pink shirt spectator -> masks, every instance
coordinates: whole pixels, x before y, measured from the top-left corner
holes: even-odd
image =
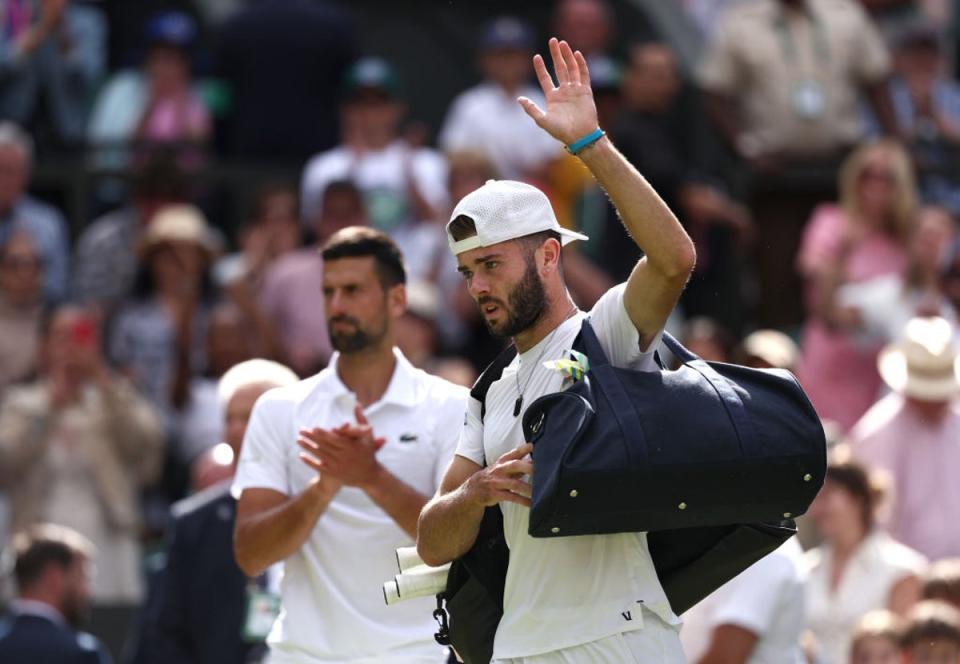
[[[316,372],[326,364],[332,352],[327,326],[322,288],[323,274],[323,261],[317,249],[305,249],[281,257],[269,268],[266,274],[261,295],[261,304],[265,313],[275,324],[288,364],[300,375],[309,375]]]
[[[905,403],[901,395],[891,394],[882,399],[856,424],[850,435],[853,454],[869,466],[882,469],[889,473],[894,483],[894,506],[887,525],[893,537],[933,560],[960,555],[960,530],[956,524],[956,514],[960,506],[960,484],[956,476],[960,463],[960,404],[954,403],[941,423],[933,425],[920,419]]]
[[[801,355],[797,367],[797,376],[821,418],[837,422],[846,431],[862,416],[876,399],[882,383],[876,367],[876,361],[881,344],[875,341],[859,342],[849,333],[831,329],[821,320],[811,317],[804,327],[801,342]],[[845,212],[837,205],[822,205],[816,209],[804,232],[797,260],[798,271],[811,281],[836,261],[841,251],[849,222]],[[846,259],[844,283],[858,282],[884,275],[903,273],[908,258],[904,247],[891,236],[872,230],[853,246]],[[814,295],[808,287],[806,298],[809,306]]]
[[[170,142],[205,139],[210,131],[210,119],[206,108],[201,101],[188,95],[185,99],[161,99],[148,108],[142,121],[140,138],[159,142]]]

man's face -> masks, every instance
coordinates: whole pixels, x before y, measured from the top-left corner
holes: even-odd
[[[351,97],[344,106],[344,128],[348,133],[353,132],[363,136],[384,137],[395,137],[403,111],[403,106],[386,92],[371,88],[357,91]]]
[[[323,288],[329,333],[333,347],[342,353],[354,353],[379,345],[390,331],[391,307],[396,305],[394,289],[403,290],[398,286],[385,291],[377,273],[375,259],[371,257],[340,258],[324,262]]]
[[[249,419],[256,401],[263,393],[270,389],[270,385],[262,384],[255,384],[243,387],[237,390],[230,399],[226,406],[225,427],[225,441],[234,451],[234,459],[238,458]]]
[[[5,211],[17,201],[23,194],[27,185],[28,166],[26,156],[20,149],[13,147],[0,147],[0,211]]]
[[[39,302],[42,296],[43,268],[42,259],[29,238],[23,235],[13,235],[0,253],[0,291],[6,299],[15,305],[23,306]]]
[[[75,627],[80,627],[86,620],[89,612],[91,592],[92,563],[86,558],[78,555],[74,559],[71,565],[64,570],[60,610],[67,623]]]
[[[630,63],[622,84],[623,95],[627,106],[642,111],[664,111],[672,104],[680,89],[680,83],[674,53],[664,44],[648,44],[634,49],[631,55]]]
[[[482,54],[480,61],[483,72],[486,77],[503,87],[512,90],[523,84],[530,76],[532,72],[532,54],[526,50],[515,48],[494,49]]]
[[[315,225],[318,240],[323,241],[339,231],[350,226],[367,226],[367,217],[362,198],[355,194],[346,192],[328,192],[324,195],[319,217]]]
[[[458,269],[466,281],[469,293],[479,305],[482,318],[488,329],[494,335],[500,337],[512,337],[532,327],[546,310],[547,304],[544,286],[537,269],[533,249],[521,241],[509,241],[486,247],[482,247],[461,253],[458,257]]]

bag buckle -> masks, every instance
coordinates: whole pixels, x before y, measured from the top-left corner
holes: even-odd
[[[443,602],[445,598],[445,594],[441,593],[436,595],[437,601],[437,607],[432,614],[439,626],[438,630],[434,635],[436,642],[443,646],[450,646],[450,640],[447,613],[443,607]]]

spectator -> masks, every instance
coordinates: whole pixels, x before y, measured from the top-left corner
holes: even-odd
[[[708,316],[735,330],[742,326],[741,287],[738,268],[736,240],[750,229],[750,217],[743,207],[733,202],[709,177],[711,144],[714,140],[703,121],[703,112],[696,92],[684,86],[673,50],[664,42],[645,42],[633,46],[629,52],[629,62],[621,83],[623,109],[611,127],[611,133],[624,155],[652,184],[671,207],[682,211],[698,251],[698,265],[682,301],[687,316]],[[625,279],[632,269],[634,257],[619,220],[608,209],[603,238],[602,265],[614,279]]]
[[[680,634],[686,656],[691,664],[803,664],[805,660],[800,647],[800,637],[804,627],[804,584],[806,577],[802,562],[802,550],[795,537],[791,539],[683,614],[684,626]]]
[[[36,121],[38,116],[49,118],[56,140],[70,145],[81,142],[91,100],[105,69],[106,23],[99,8],[66,0],[41,0],[37,2],[22,0],[9,0],[0,19],[0,33],[4,34],[0,52],[0,117],[31,128],[36,133],[44,134]],[[41,101],[46,103],[45,113],[39,108]]]
[[[144,29],[145,54],[140,70],[122,70],[111,77],[98,97],[87,132],[88,141],[97,149],[97,160],[101,166],[119,168],[127,166],[129,147],[138,147],[148,156],[153,149],[163,147],[171,148],[184,166],[198,166],[201,155],[197,149],[204,146],[211,134],[211,118],[191,75],[191,50],[196,39],[197,28],[190,15],[179,11],[165,11],[151,17]]]
[[[889,535],[875,527],[875,516],[882,491],[863,466],[851,460],[845,448],[839,448],[828,468],[824,486],[808,512],[824,540],[823,544],[807,553],[810,576],[806,587],[807,623],[818,640],[822,664],[845,664],[849,657],[854,632],[861,617],[871,610],[887,609],[903,616],[920,597],[920,575],[926,562],[920,554],[895,541]]]
[[[224,143],[230,152],[246,158],[304,160],[312,154],[333,148],[338,138],[338,110],[344,73],[355,57],[357,40],[352,22],[331,3],[308,0],[260,0],[248,4],[224,23],[218,33],[217,68],[230,87],[233,99],[232,112]]]
[[[311,375],[325,365],[332,351],[330,343],[320,287],[322,283],[323,263],[319,247],[337,231],[350,226],[364,226],[368,222],[362,195],[355,185],[347,180],[337,180],[327,185],[322,195],[319,211],[315,218],[314,231],[318,244],[313,247],[289,254],[276,261],[267,271],[260,299],[260,308],[275,324],[282,357],[301,376]]]
[[[572,49],[579,50],[586,56],[592,75],[594,64],[592,59],[596,56],[609,56],[614,37],[614,17],[611,7],[606,0],[561,0],[557,5],[554,14],[554,34],[560,39],[568,41]]]
[[[927,570],[923,580],[922,596],[923,600],[937,600],[945,602],[960,610],[960,557],[952,557],[939,560],[931,564]]]
[[[0,121],[0,245],[15,231],[20,230],[31,236],[43,259],[44,267],[44,298],[51,301],[58,301],[66,295],[68,267],[68,230],[66,222],[58,210],[33,198],[26,194],[33,157],[33,143],[30,137],[14,124]]]
[[[90,599],[90,580],[95,552],[93,545],[79,533],[64,527],[47,524],[19,533],[14,540],[16,558],[14,572],[18,588],[17,598],[12,603],[12,615],[0,619],[0,661],[15,663],[20,662],[78,664],[111,664],[110,655],[94,636],[77,630],[88,612]]]
[[[908,321],[917,315],[939,315],[955,323],[956,317],[953,307],[943,293],[940,274],[942,261],[956,235],[955,223],[949,212],[942,208],[927,206],[919,210],[909,238],[907,267],[903,273],[885,275],[864,281],[851,283],[838,289],[836,297],[838,306],[850,312],[856,338],[868,343],[878,341],[885,344],[899,339]]]
[[[180,420],[179,436],[179,457],[182,462],[190,464],[223,440],[224,402],[218,391],[218,383],[230,368],[254,357],[256,353],[256,345],[242,310],[231,302],[224,302],[217,305],[210,311],[206,339],[206,370],[203,375],[193,377],[190,384],[190,395]]]
[[[93,579],[92,596],[97,604],[122,604],[140,601],[142,594],[140,567],[138,489],[157,477],[162,440],[160,424],[155,413],[126,380],[109,371],[100,351],[99,333],[91,316],[83,309],[66,304],[52,312],[44,330],[42,371],[36,383],[9,389],[0,412],[0,482],[11,498],[15,531],[42,521],[64,524],[76,529],[96,545],[102,572]]]
[[[960,485],[954,480],[953,471],[960,463],[960,410],[955,399],[960,389],[957,358],[960,353],[953,328],[946,320],[938,318],[918,318],[908,322],[903,340],[887,346],[878,359],[881,376],[893,392],[874,405],[855,426],[850,435],[853,452],[862,461],[872,467],[884,470],[892,477],[896,503],[887,525],[892,536],[934,560],[960,554],[960,532],[952,526],[956,508],[960,503]]]
[[[757,225],[756,267],[760,290],[757,322],[764,326],[781,327],[798,323],[803,316],[799,304],[800,283],[790,267],[799,242],[802,227],[813,206],[831,197],[834,170],[841,155],[863,138],[865,130],[859,103],[862,94],[868,97],[886,132],[895,133],[895,124],[886,86],[890,65],[887,50],[863,9],[852,0],[760,0],[732,7],[724,16],[714,41],[702,59],[698,80],[707,94],[708,109],[726,144],[746,162],[753,181],[750,208]]]
[[[905,664],[960,664],[960,611],[945,603],[933,601],[919,603],[908,618],[902,639],[903,656]]]
[[[776,330],[762,329],[750,333],[741,343],[739,363],[754,368],[776,368],[794,371],[799,349],[796,344],[788,335]]]
[[[924,201],[946,207],[955,215],[960,214],[960,177],[957,172],[960,161],[960,85],[948,77],[943,51],[943,44],[938,30],[931,23],[914,21],[902,28],[896,41],[895,64],[896,77],[890,82],[890,91],[899,128],[908,143],[917,168],[920,191]]]
[[[686,323],[682,337],[682,342],[687,348],[707,361],[728,362],[733,350],[734,340],[729,332],[721,326],[717,322],[705,317],[698,317],[690,320]]]
[[[440,293],[436,286],[428,282],[411,282],[407,286],[407,308],[404,314],[397,322],[396,336],[397,346],[412,365],[453,383],[470,388],[478,375],[472,365],[462,358],[444,356],[440,354],[441,348],[438,331],[438,319],[440,315]]]
[[[301,242],[301,228],[297,190],[294,186],[279,182],[266,182],[259,187],[253,198],[253,212],[248,223],[241,228],[239,234],[239,252],[222,257],[214,267],[214,277],[221,288],[240,285],[255,298],[260,295],[265,274],[274,261],[298,248]]]
[[[902,637],[904,620],[901,616],[885,610],[877,610],[866,613],[862,618],[853,634],[849,658],[849,664],[903,664],[900,655],[900,642]]]
[[[489,22],[481,29],[479,41],[479,63],[484,79],[480,84],[460,94],[453,102],[447,113],[439,138],[440,145],[446,152],[465,151],[480,151],[488,157],[503,178],[518,180],[527,179],[542,180],[550,163],[562,156],[562,151],[556,141],[543,133],[515,100],[522,95],[541,105],[545,103],[541,91],[531,84],[534,34],[530,26],[515,17],[503,16]]]
[[[187,202],[187,184],[185,174],[169,160],[156,160],[139,167],[133,178],[132,200],[129,204],[106,214],[91,222],[80,235],[76,244],[73,279],[74,296],[81,302],[98,306],[105,314],[114,313],[118,305],[132,294],[138,266],[137,248],[149,223],[159,209],[164,206]]]
[[[167,435],[176,435],[183,410],[187,403],[191,377],[203,372],[206,366],[205,345],[207,319],[214,297],[209,267],[218,247],[201,212],[192,206],[176,205],[163,208],[155,214],[142,238],[139,248],[142,262],[132,298],[119,311],[113,322],[109,341],[112,360],[129,374],[162,415]]]
[[[414,147],[399,137],[398,128],[404,112],[395,73],[389,63],[377,58],[365,58],[354,65],[347,74],[346,97],[343,106],[342,142],[339,146],[311,159],[304,171],[301,193],[305,221],[314,220],[325,188],[332,181],[350,178],[364,195],[371,225],[388,233],[397,242],[408,262],[407,269],[412,278],[426,278],[434,269],[443,250],[443,235],[432,222],[440,218],[448,203],[446,184],[447,167],[443,157],[430,149]]]
[[[40,322],[43,306],[42,291],[43,269],[42,259],[30,237],[22,233],[15,233],[0,248],[0,398],[8,385],[28,378],[36,368]]]
[[[295,384],[298,378],[291,370],[274,362],[258,359],[237,364],[224,374],[219,385],[225,419],[225,440],[232,453],[227,480],[173,506],[174,518],[165,565],[156,584],[156,595],[147,601],[151,610],[134,661],[138,664],[216,664],[248,661],[247,657],[263,643],[266,633],[250,633],[256,630],[247,608],[276,593],[281,570],[273,568],[259,578],[249,580],[233,560],[232,543],[236,502],[229,490],[229,480],[239,455],[250,414],[257,399],[269,389]],[[269,628],[272,619],[258,625]]]
[[[838,304],[836,294],[840,286],[887,275],[903,274],[907,264],[907,239],[915,214],[915,190],[909,159],[900,146],[887,141],[863,145],[846,160],[840,175],[840,205],[824,204],[817,208],[804,231],[803,241],[796,259],[797,270],[807,279],[806,302],[810,316],[803,329],[797,374],[821,418],[835,421],[845,430],[849,429],[876,399],[881,383],[876,367],[876,358],[882,342],[858,343],[852,332],[858,323],[856,315]]]

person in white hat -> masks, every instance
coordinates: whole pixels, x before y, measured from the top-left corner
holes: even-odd
[[[668,207],[598,127],[587,62],[565,42],[551,39],[550,48],[558,85],[554,84],[541,55],[534,56],[534,66],[547,103],[545,111],[525,97],[517,100],[539,126],[582,160],[614,203],[630,235],[644,252],[626,283],[610,288],[589,313],[579,311],[564,285],[561,245],[587,237],[560,227],[546,195],[531,185],[509,181],[491,181],[463,198],[455,208],[447,228],[449,244],[468,289],[491,333],[514,340],[518,354],[486,394],[484,416],[478,399],[470,398],[457,452],[437,493],[420,514],[417,551],[427,564],[441,565],[465,553],[474,542],[485,507],[499,504],[503,512],[505,536],[510,549],[502,618],[495,637],[493,661],[532,663],[562,662],[621,663],[627,661],[669,663],[685,661],[678,637],[678,619],[672,611],[652,565],[645,533],[536,539],[527,535],[532,446],[524,442],[521,423],[524,408],[542,395],[562,389],[565,377],[544,364],[565,356],[587,315],[613,365],[641,370],[657,368],[653,357],[662,329],[695,265],[694,245]]]
[[[887,346],[879,356],[878,365],[881,376],[892,391],[869,410],[851,431],[851,445],[855,455],[870,466],[886,470],[894,480],[895,507],[887,525],[895,538],[926,555],[931,560],[960,554],[960,529],[955,528],[955,515],[960,506],[960,483],[956,479],[956,470],[960,465],[960,409],[957,397],[960,392],[960,351],[952,325],[942,317],[913,318],[907,325],[903,339]]]

